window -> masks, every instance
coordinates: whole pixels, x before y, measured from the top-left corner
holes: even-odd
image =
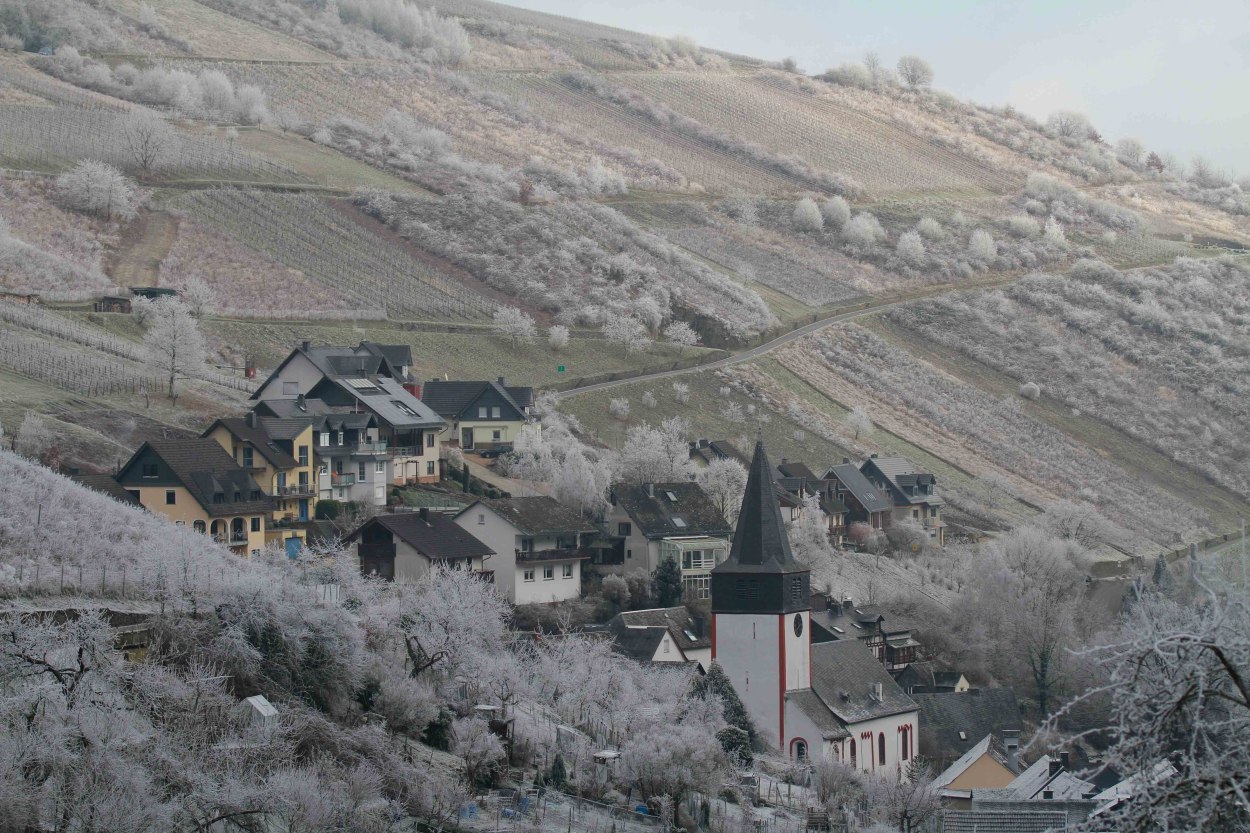
[[[153,463],[144,463],[142,466],[142,477],[147,478],[155,478],[159,476],[159,469],[157,464]]]
[[[535,579],[535,572],[533,568],[529,568],[523,570],[523,580],[526,582],[533,582]]]
[[[176,505],[176,490],[166,490],[165,495],[165,505]]]
[[[432,476],[436,474],[435,465],[435,461],[427,461],[426,466],[426,476]]]
[[[436,437],[432,432],[425,435],[425,446],[428,448],[433,448],[435,444]]]
[[[562,567],[562,578],[569,579],[573,578],[574,572],[574,564],[564,564]]]
[[[206,532],[206,526],[205,522],[201,520],[193,521],[193,530],[197,532],[202,534]]]
[[[710,598],[710,576],[706,574],[694,574],[683,576],[682,580],[683,596],[701,600],[705,600]]]
[[[491,418],[496,419],[501,418],[501,410],[499,406],[493,406],[491,409]]]
[[[920,510],[918,509],[913,509],[912,511],[912,515],[913,519],[919,519],[920,515]]]
[[[662,653],[669,654],[671,648],[670,641],[666,636],[662,643]]]
[[[254,449],[251,447],[244,447],[242,450],[242,464],[244,468],[252,468],[254,464]]]
[[[618,525],[618,537],[629,537],[632,533],[632,525],[627,522],[620,522]]]
[[[262,494],[260,490],[256,489],[250,491],[250,495],[249,499],[253,501],[258,501],[262,499]]]
[[[500,430],[492,430],[492,442],[501,442],[502,433]]]
[[[344,443],[345,433],[342,429],[336,432],[336,445],[343,445]]]
[[[851,767],[855,767],[857,759],[857,748],[856,741],[852,738],[849,742],[849,760]]]
[[[243,518],[234,518],[231,522],[231,538],[232,542],[245,542],[247,537],[244,520]]]
[[[319,446],[325,447],[330,445],[331,435],[327,430],[326,432],[319,432],[318,439]]]
[[[298,383],[294,381],[284,381],[282,384],[282,392],[284,396],[297,396],[299,392],[298,387]]]
[[[532,552],[534,547],[534,540],[531,538],[522,538],[520,542],[520,551],[527,553]]]
[[[478,419],[487,419],[488,410],[486,406],[480,406],[478,409]]]
[[[129,495],[133,498],[136,503],[141,503],[140,491],[133,489],[128,489],[127,491]]]
[[[298,465],[303,466],[307,466],[309,463],[309,446],[299,446],[298,451]]]
[[[884,733],[879,733],[878,738],[878,759],[877,764],[880,766],[885,766],[886,762],[886,741]]]
[[[795,760],[801,763],[806,763],[808,759],[808,748],[806,742],[800,738],[793,741],[793,756]]]
[[[690,550],[682,553],[682,568],[685,570],[710,570],[715,564],[714,551],[710,550]]]
[[[416,411],[410,407],[410,406],[399,400],[392,400],[392,404],[403,413],[410,416],[417,416]]]
[[[386,469],[386,464],[384,460],[375,461],[375,472],[380,474],[384,474]]]
[[[358,464],[358,479],[363,481],[367,479],[367,463],[361,460]]]
[[[478,525],[485,525],[486,517],[484,513],[478,513],[477,520]]]
[[[261,517],[253,517],[250,519],[251,531],[254,532],[261,532]]]
[[[626,552],[626,558],[628,559],[632,559],[632,549],[627,549]]]
[[[554,566],[550,565],[545,565],[543,568],[543,580],[554,580]]]
[[[908,726],[903,726],[901,734],[901,760],[906,761],[910,758],[909,750],[909,744],[910,730]]]

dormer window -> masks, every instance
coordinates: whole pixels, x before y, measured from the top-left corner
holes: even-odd
[[[242,500],[242,492],[239,490],[235,490],[233,494],[233,501],[237,503]]]
[[[213,504],[225,504],[225,497],[224,493],[217,492],[213,496]]]

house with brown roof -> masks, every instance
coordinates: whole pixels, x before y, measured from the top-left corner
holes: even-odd
[[[362,574],[402,583],[416,582],[425,578],[437,567],[479,574],[493,581],[492,559],[496,553],[445,514],[420,509],[412,512],[379,515],[371,518],[346,537],[345,543],[355,543]]]
[[[455,515],[454,521],[495,553],[491,560],[497,589],[513,604],[550,603],[577,598],[581,595],[582,563],[592,557],[588,545],[599,531],[577,512],[546,496],[536,496],[476,501]]]
[[[495,381],[468,381],[432,379],[421,389],[421,401],[448,423],[439,435],[442,443],[468,450],[482,450],[513,443],[517,438],[521,428],[529,419],[534,400],[533,387],[508,386],[504,377],[500,377]]]
[[[918,659],[920,644],[913,636],[911,626],[888,615],[877,605],[855,605],[851,598],[837,599],[826,593],[813,593],[811,597],[812,641],[816,643],[851,639],[861,641],[890,673],[896,675],[903,671]]]
[[[106,474],[79,474],[72,477],[74,481],[92,490],[106,495],[124,504],[142,507],[138,497],[115,480],[113,476]]]
[[[680,568],[684,593],[691,599],[709,599],[711,570],[725,558],[733,530],[714,503],[698,484],[688,481],[636,484],[623,483],[613,485],[609,494],[610,508],[604,520],[608,537],[619,542],[613,559],[600,558],[597,562],[605,571],[624,574],[638,570],[651,574],[665,558],[675,561]]]
[[[265,546],[267,522],[272,512],[272,502],[248,471],[238,465],[216,440],[205,438],[174,440],[150,440],[142,444],[114,478],[151,513],[163,515],[178,525],[189,525],[195,530],[211,536],[240,555],[257,554]]]

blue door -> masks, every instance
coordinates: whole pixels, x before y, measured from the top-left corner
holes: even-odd
[[[300,499],[298,502],[298,519],[302,521],[306,521],[309,519],[308,510],[308,499]]]
[[[290,537],[285,540],[285,547],[288,558],[293,559],[298,558],[302,548],[301,540],[296,537]]]

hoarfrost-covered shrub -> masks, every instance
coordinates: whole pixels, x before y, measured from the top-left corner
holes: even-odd
[[[56,181],[56,197],[61,204],[70,209],[111,219],[115,218],[128,219],[135,216],[140,202],[139,189],[117,169],[105,163],[91,160],[81,160],[70,170],[60,175]]]
[[[696,346],[699,342],[699,335],[688,323],[680,321],[676,321],[669,324],[664,331],[664,337],[666,341],[683,346]]]
[[[515,307],[500,307],[493,315],[493,326],[496,333],[510,339],[513,344],[529,343],[533,341],[537,332],[535,323],[532,317]]]
[[[685,404],[689,402],[690,398],[690,390],[688,384],[680,382],[674,382],[672,385],[676,401],[681,404]]]
[[[997,256],[997,246],[991,234],[982,229],[978,229],[973,231],[970,237],[968,250],[970,257],[974,260],[984,264],[993,261]]]
[[[623,420],[627,419],[630,413],[630,404],[628,399],[624,398],[612,398],[609,402],[608,409],[609,413],[615,418]]]
[[[896,245],[896,251],[901,258],[908,263],[917,266],[925,263],[926,251],[924,243],[917,231],[909,231],[901,234]]]
[[[1034,239],[1040,234],[1041,228],[1038,222],[1030,217],[1022,215],[1017,215],[1009,218],[1006,223],[1009,232],[1015,237],[1027,239]]]
[[[920,236],[927,240],[934,241],[941,240],[945,235],[942,225],[936,219],[929,217],[924,217],[916,225],[916,230]]]
[[[622,346],[630,353],[641,351],[649,345],[650,341],[644,325],[634,317],[626,315],[618,315],[607,322],[602,328],[603,337],[610,343]]]
[[[843,230],[843,236],[846,242],[856,246],[869,247],[884,239],[886,234],[880,223],[875,216],[867,212],[862,212],[854,216]]]
[[[1041,389],[1039,385],[1033,382],[1027,382],[1019,386],[1018,392],[1020,396],[1031,401],[1035,401],[1039,399],[1041,395]]]
[[[820,231],[823,227],[823,217],[821,212],[814,200],[805,197],[799,200],[795,206],[793,213],[793,224],[798,231],[813,232]]]
[[[825,222],[834,230],[838,230],[842,228],[850,221],[851,213],[849,205],[843,197],[835,196],[823,202],[820,209]]]
[[[548,344],[554,350],[559,351],[568,345],[570,336],[568,327],[561,325],[554,325],[548,329]]]
[[[1048,243],[1062,248],[1067,246],[1067,241],[1065,233],[1062,226],[1054,217],[1049,217],[1045,224],[1043,235],[1043,239]],[[1112,237],[1111,243],[1115,240],[1115,232],[1108,232]]]
[[[643,406],[649,409],[654,409],[657,405],[656,397],[652,391],[648,390],[643,393],[640,399]]]

